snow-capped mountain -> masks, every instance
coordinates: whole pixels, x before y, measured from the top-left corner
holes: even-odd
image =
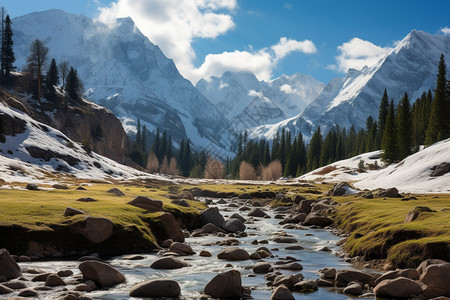
[[[284,75],[269,82],[259,81],[253,73],[249,72],[231,72],[227,71],[219,77],[211,77],[207,79],[202,79],[197,83],[196,88],[207,98],[218,107],[218,108],[228,119],[236,130],[240,132],[256,126],[275,123],[298,114],[319,95],[325,85],[308,75],[296,74],[289,76]]]
[[[183,138],[190,138],[194,148],[203,148],[214,154],[221,156],[230,156],[231,144],[234,140],[234,132],[227,119],[187,80],[180,75],[173,61],[167,58],[158,47],[151,43],[138,29],[130,17],[115,20],[114,24],[105,24],[85,16],[69,14],[60,10],[49,10],[20,17],[13,19],[14,47],[17,60],[16,65],[21,69],[25,66],[31,41],[37,38],[44,41],[49,50],[49,57],[55,58],[57,62],[67,61],[76,68],[86,90],[86,97],[112,110],[121,121],[127,133],[135,133],[137,119],[151,131],[157,128],[168,133],[176,143]]]
[[[306,139],[310,138],[319,125],[324,133],[335,125],[348,128],[353,124],[357,128],[364,128],[367,117],[372,116],[376,119],[378,115],[379,104],[385,87],[389,96],[397,104],[406,91],[413,102],[425,91],[435,88],[437,70],[440,54],[443,53],[446,57],[450,57],[450,36],[434,35],[421,31],[413,30],[389,53],[372,67],[365,66],[362,70],[349,70],[344,78],[337,78],[330,81],[319,96],[301,113],[294,117],[275,124],[259,126],[251,130],[250,138],[271,138],[283,128],[289,129],[295,135],[302,132]]]

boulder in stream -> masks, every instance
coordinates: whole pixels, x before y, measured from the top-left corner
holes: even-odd
[[[164,279],[158,279],[152,280],[146,282],[140,283],[132,287],[129,293],[129,297],[150,298],[162,298],[160,297],[169,298],[177,298],[181,293],[181,289],[177,281]]]
[[[240,298],[242,294],[242,281],[240,272],[236,270],[231,270],[217,275],[205,286],[204,293],[214,298]]]

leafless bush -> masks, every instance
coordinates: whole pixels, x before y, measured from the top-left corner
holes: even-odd
[[[261,175],[263,180],[276,180],[281,177],[282,173],[282,169],[281,162],[278,160],[274,160],[276,161],[272,161],[268,166],[263,168],[262,173]]]
[[[148,157],[147,164],[146,168],[149,173],[157,173],[159,170],[159,162],[156,156],[153,152],[150,152],[149,156]]]
[[[208,157],[204,173],[204,177],[210,179],[218,179],[223,178],[224,172],[224,166],[218,159],[214,159],[210,157]]]
[[[256,180],[257,176],[256,177],[256,172],[253,166],[250,164],[244,161],[242,162],[241,162],[239,170],[239,176],[241,180]]]

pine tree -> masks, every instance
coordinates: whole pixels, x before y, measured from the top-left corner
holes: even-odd
[[[382,137],[383,137],[385,125],[389,107],[389,101],[386,89],[385,88],[382,98],[380,102],[379,112],[378,121],[378,132],[376,144],[376,148],[379,149],[381,148]]]
[[[395,116],[395,110],[393,100],[391,100],[385,125],[383,133],[382,144],[382,148],[383,152],[382,157],[386,162],[391,163],[397,160],[398,155],[397,154],[397,132]]]
[[[141,147],[144,153],[148,152],[147,151],[147,139],[146,134],[147,136],[147,129],[145,124],[142,128],[142,133],[141,140],[140,145],[141,143]]]
[[[319,126],[311,138],[310,142],[308,146],[307,159],[307,167],[308,171],[314,170],[315,169],[319,167],[320,163],[320,158],[322,147],[322,135],[320,130],[320,126]]]
[[[58,70],[55,59],[53,58],[51,61],[50,66],[45,79],[45,83],[48,90],[52,93],[55,91],[54,86],[58,85],[60,81],[59,78]]]
[[[403,159],[411,154],[412,130],[412,121],[410,103],[409,98],[406,92],[403,97],[399,103],[397,110],[396,121],[397,125],[398,147],[398,159]]]
[[[137,122],[136,133],[136,137],[135,142],[138,144],[142,143],[141,142],[142,137],[142,133],[140,119],[138,118]]]
[[[446,86],[447,82],[446,77],[446,69],[444,56],[445,55],[441,54],[438,69],[435,94],[433,99],[431,113],[427,130],[426,135],[426,145],[430,145],[449,136],[449,123],[447,118],[446,95]]]
[[[36,79],[37,83],[37,98],[40,103],[41,96],[42,70],[46,64],[48,59],[47,55],[49,50],[44,44],[41,40],[37,39],[31,43],[29,56],[27,58],[27,71]]]
[[[67,92],[68,96],[74,100],[79,100],[80,85],[80,81],[78,77],[77,72],[73,67],[71,67],[67,77],[66,81],[65,91]]]
[[[13,33],[11,27],[11,21],[9,15],[7,15],[4,23],[4,27],[2,35],[1,64],[1,75],[7,78],[11,77],[9,73],[15,69],[14,64],[15,60],[15,56],[13,50],[13,38],[12,40]]]
[[[161,148],[160,147],[161,142],[160,137],[160,133],[159,128],[157,128],[155,136],[155,138],[152,145],[151,150],[156,156],[157,157],[159,162],[161,162],[163,157],[162,153],[160,151]],[[179,161],[181,162],[180,158]]]

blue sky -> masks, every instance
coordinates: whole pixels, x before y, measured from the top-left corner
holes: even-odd
[[[118,17],[131,16],[143,33],[159,46],[168,57],[173,58],[181,73],[194,83],[202,77],[217,76],[226,70],[251,70],[261,79],[266,80],[285,74],[289,75],[298,72],[311,75],[320,81],[327,82],[334,77],[343,75],[349,67],[359,68],[366,64],[370,65],[383,56],[413,29],[423,30],[435,34],[450,34],[450,0],[410,1],[404,0],[352,1],[323,0],[138,0],[0,0],[0,6],[4,6],[12,17],[52,8],[59,8],[71,13],[88,15],[106,21]]]

